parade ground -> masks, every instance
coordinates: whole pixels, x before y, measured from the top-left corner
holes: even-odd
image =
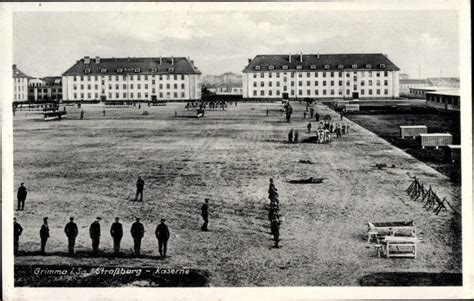
[[[17,111],[14,120],[14,192],[23,181],[29,192],[24,211],[15,211],[15,215],[24,229],[20,242],[20,255],[15,258],[16,265],[75,265],[135,267],[187,268],[200,271],[212,286],[359,286],[363,277],[377,273],[461,273],[461,217],[451,209],[436,215],[430,210],[425,210],[422,203],[411,200],[405,191],[416,176],[460,211],[461,205],[461,187],[452,184],[446,176],[395,147],[373,133],[344,118],[343,123],[351,125],[349,133],[326,144],[303,143],[291,144],[286,141],[290,129],[299,130],[299,141],[309,137],[306,129],[309,119],[303,119],[304,103],[294,103],[291,124],[279,112],[283,105],[276,103],[231,105],[224,111],[208,111],[204,118],[193,118],[194,113],[184,112],[184,103],[175,103],[154,107],[107,108],[103,116],[103,105],[83,105],[84,119],[80,120],[80,110],[75,106],[67,106],[67,119],[45,122],[39,112]],[[417,230],[418,248],[416,258],[378,258],[372,243],[367,243],[367,222],[390,222],[414,221]],[[280,230],[281,248],[274,249],[268,218],[268,179],[272,177],[279,194],[282,222]],[[161,218],[165,218],[171,234],[168,246],[168,258],[160,261],[154,231]],[[122,245],[123,258],[110,257],[113,250],[109,229],[115,217],[120,217],[124,230]],[[142,245],[143,258],[132,258],[133,241],[130,235],[130,226],[139,216],[146,230]],[[79,229],[76,246],[77,258],[67,257],[67,239],[63,230],[70,216],[74,216]],[[97,217],[101,217],[102,232],[100,248],[104,255],[92,257],[89,226]],[[40,244],[39,232],[44,216],[49,216],[50,235],[44,256],[38,255]],[[209,198],[209,232],[201,232],[200,207],[205,198]],[[144,202],[134,202],[136,178],[139,174],[145,179]],[[339,115],[322,104],[316,104],[315,111],[322,115],[330,114],[333,120],[339,122]],[[311,177],[325,179],[319,184],[293,184],[288,181]],[[387,164],[387,168],[376,168],[375,164]],[[310,160],[313,164],[302,164],[299,160]],[[313,118],[313,130],[318,127]]]

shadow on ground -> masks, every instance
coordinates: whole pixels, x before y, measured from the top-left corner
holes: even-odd
[[[399,273],[376,273],[364,276],[360,281],[361,286],[462,286],[462,273],[425,273],[419,272],[411,273],[401,272]]]

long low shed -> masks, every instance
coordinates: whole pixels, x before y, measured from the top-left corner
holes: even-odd
[[[421,140],[421,145],[423,149],[427,146],[434,146],[437,148],[440,146],[444,146],[451,145],[453,140],[452,135],[448,133],[432,133],[428,134],[420,134]]]
[[[400,130],[400,135],[402,139],[405,137],[412,137],[414,138],[420,134],[424,134],[427,133],[427,127],[424,125],[409,125],[407,126],[399,126]]]

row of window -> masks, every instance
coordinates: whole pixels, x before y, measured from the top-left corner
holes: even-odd
[[[306,94],[303,95],[304,90],[298,90],[298,95],[307,97],[323,95],[323,96],[330,95],[334,96],[336,92],[341,96],[343,91],[341,88],[337,91],[333,89],[329,90],[321,90],[321,95],[319,90],[306,90]],[[254,90],[253,92],[253,96],[280,96],[281,93],[280,90],[276,90],[274,94],[272,90],[267,91],[263,90],[258,91]],[[368,95],[376,95],[378,96],[382,95],[380,89],[373,90],[372,88],[367,90]],[[383,89],[383,95],[389,95],[388,89]],[[360,90],[360,95],[364,96],[366,91],[363,89]],[[290,90],[290,95],[293,96],[295,95],[295,90]],[[351,90],[347,90],[345,95],[350,96],[351,94]]]
[[[335,86],[335,81],[322,81],[322,86]],[[376,86],[381,86],[381,82],[380,80],[376,80],[375,82]],[[274,87],[273,82],[269,81],[271,82],[267,82],[267,86],[270,87]],[[368,80],[368,86],[373,86],[374,81],[370,80]],[[298,81],[298,86],[303,86],[304,81]],[[319,86],[320,81],[314,81],[314,86]],[[384,86],[388,86],[388,80],[384,80],[383,84]],[[260,87],[265,87],[265,82],[261,81],[260,83]],[[280,82],[278,81],[274,83],[276,87],[280,87]],[[311,86],[312,82],[310,81],[306,81],[306,86]],[[295,81],[290,81],[290,86],[295,86]],[[360,83],[361,86],[365,86],[365,82],[363,79]],[[343,85],[343,81],[338,81],[338,86],[342,86]],[[350,86],[351,85],[350,81],[346,81],[346,86]],[[257,87],[258,86],[257,82],[253,82],[253,87]],[[288,82],[285,79],[284,82]]]
[[[25,91],[26,89],[24,85],[20,86],[15,85],[14,88],[15,91],[20,91],[18,92],[22,91]]]
[[[115,92],[117,93],[108,93],[108,99],[113,99],[115,96],[115,99],[150,99],[152,96],[148,93],[129,93],[127,97],[127,93],[122,93]],[[169,92],[163,93],[165,92],[161,92],[156,95],[160,98],[185,98],[186,96],[185,92],[177,93],[179,92],[172,92],[174,93]],[[73,95],[74,99],[99,99],[99,93],[74,93]],[[106,94],[102,92],[101,96],[105,96]],[[154,92],[152,95],[155,95]]]
[[[451,97],[436,95],[428,95],[427,97],[428,101],[439,103],[447,104],[452,105],[459,106],[459,98],[457,97]]]
[[[353,64],[349,66],[353,69],[357,69],[359,67],[369,69],[373,68],[371,64],[361,65]],[[336,67],[339,69],[349,68],[346,64],[346,66],[340,64]],[[322,67],[325,69],[331,69],[331,65],[326,64]],[[281,69],[286,70],[290,69],[288,65],[283,65]],[[295,69],[300,70],[304,69],[302,65],[297,65]],[[386,64],[379,64],[380,69],[384,69],[386,68]],[[262,69],[260,65],[256,65],[254,70],[260,70]],[[270,70],[274,70],[276,66],[271,65],[267,67]],[[314,70],[318,67],[315,65],[310,65],[310,69]]]
[[[261,78],[272,78],[274,73],[276,78],[280,78],[281,75],[286,76],[289,74],[291,78],[294,78],[296,73],[298,78],[302,78],[305,73],[307,78],[312,77],[319,77],[320,74],[322,78],[323,77],[343,77],[343,72],[342,71],[338,72],[269,72],[253,73],[253,78],[257,78],[259,73]],[[379,77],[383,74],[384,77],[388,77],[388,71],[381,72],[363,71],[358,72],[346,72],[346,77],[350,77],[352,73],[353,76],[359,75],[362,77],[372,77],[374,76]]]
[[[184,74],[181,75],[157,75],[159,76],[153,75],[142,75],[130,75],[129,78],[131,80],[143,80],[141,79],[147,80],[150,78],[154,80],[158,77],[158,80],[182,80],[186,79]],[[93,80],[97,81],[99,80],[99,76],[95,75],[96,76],[73,76],[73,80],[76,81],[89,81]],[[106,76],[100,76],[100,79],[103,80],[108,78],[109,81],[115,80],[116,81],[123,80],[127,80],[127,75],[119,75],[111,76],[113,75],[110,75]]]
[[[185,89],[185,84],[183,83],[179,86],[176,82],[172,87],[171,84],[162,85],[164,84],[159,84],[158,87],[161,91],[165,86],[167,90],[172,88],[171,87],[176,90],[180,87],[181,89]],[[114,84],[116,85],[109,84],[107,89],[111,90],[115,88],[116,90],[120,90],[122,86],[122,90],[127,90],[127,84]],[[144,83],[143,87],[141,84],[136,84],[136,89],[142,89],[142,87],[145,89],[149,89],[149,85]],[[79,86],[82,91],[86,86],[87,90],[91,90],[92,89],[92,85],[91,84],[85,85],[82,84]],[[129,89],[135,89],[135,84],[130,84]],[[94,88],[95,90],[99,89],[99,85],[95,83]],[[73,90],[77,90],[78,86],[74,84],[73,86]],[[105,89],[105,83],[103,82],[102,84]],[[153,90],[155,89],[153,86]]]
[[[29,92],[30,93],[34,93],[34,90],[37,90],[37,93],[46,93],[48,92],[48,88],[43,88],[31,89],[30,87]],[[62,92],[62,89],[51,89],[51,92],[54,93],[58,93]]]

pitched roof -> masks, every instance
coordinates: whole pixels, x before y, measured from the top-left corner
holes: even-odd
[[[19,78],[23,77],[24,79],[24,77],[28,78],[31,77],[27,75],[19,69],[17,68],[15,64],[13,65],[12,66],[12,70],[13,78]]]
[[[90,58],[90,62],[88,64],[84,63],[87,57],[77,61],[72,67],[62,74],[63,76],[80,75],[97,75],[101,74],[102,75],[145,74],[202,74],[186,57],[177,57],[173,58],[169,57],[155,58],[100,58],[99,63],[96,63],[96,58]],[[172,72],[170,68],[173,68]]]
[[[460,85],[460,79],[458,78],[428,78],[428,81],[432,84],[438,86],[444,86],[459,87]]]
[[[282,66],[287,65],[289,70],[304,71],[313,70],[327,70],[332,71],[349,69],[354,70],[379,70],[396,71],[400,70],[397,66],[388,59],[385,55],[380,53],[376,54],[302,54],[302,63],[300,60],[300,54],[295,54],[291,55],[291,64],[289,61],[289,55],[258,55],[244,68],[243,72],[249,72],[268,71],[270,66],[273,66],[273,70],[285,70]],[[297,66],[301,66],[301,69],[297,69]],[[254,67],[260,66],[259,70]],[[325,68],[326,64],[330,68]],[[386,67],[380,66],[384,64]],[[356,64],[355,68],[352,67]]]

